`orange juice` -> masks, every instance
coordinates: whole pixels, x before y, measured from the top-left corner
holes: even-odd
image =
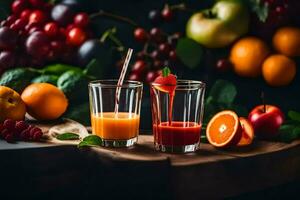
[[[139,123],[140,119],[139,115],[133,113],[121,112],[120,112],[116,114],[113,112],[104,112],[102,113],[98,113],[97,115],[93,114],[92,114],[91,118],[92,128],[92,132],[97,135],[103,139],[112,140],[126,140],[134,138],[138,136],[139,128]]]

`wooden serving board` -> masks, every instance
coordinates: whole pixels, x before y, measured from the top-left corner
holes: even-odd
[[[140,134],[137,146],[129,148],[106,148],[98,147],[79,149],[74,145],[70,145],[42,143],[29,143],[21,142],[17,144],[9,144],[0,140],[0,155],[1,160],[0,171],[14,171],[13,177],[9,177],[5,174],[0,175],[1,180],[6,180],[14,185],[22,184],[22,193],[32,197],[32,193],[26,190],[30,188],[35,188],[34,196],[46,198],[60,194],[68,197],[72,194],[77,197],[97,197],[122,198],[125,194],[133,198],[154,199],[152,198],[177,199],[222,198],[235,196],[286,183],[300,179],[300,141],[295,141],[289,144],[261,141],[256,141],[253,145],[243,148],[217,149],[208,144],[201,144],[200,150],[194,153],[182,154],[171,154],[156,152],[153,147],[153,136]],[[11,191],[9,187],[4,186],[5,192]],[[47,126],[42,125],[43,129],[47,132]],[[12,193],[18,196],[19,193]]]

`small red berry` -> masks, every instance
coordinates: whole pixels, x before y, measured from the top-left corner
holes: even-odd
[[[18,18],[14,15],[10,15],[6,20],[6,25],[9,26],[15,22]]]
[[[46,15],[40,10],[36,10],[32,12],[29,17],[29,24],[33,23],[37,23],[40,24],[44,23],[47,19]]]
[[[17,123],[16,121],[15,127],[16,131],[18,131],[20,133],[24,130],[28,128],[29,125],[25,122],[23,121],[18,121]]]
[[[164,41],[164,35],[161,29],[155,27],[150,30],[150,35],[152,40],[157,43],[160,43]]]
[[[53,22],[51,22],[47,23],[44,27],[44,31],[49,37],[53,37],[57,36],[59,32],[59,28],[57,24]]]
[[[140,81],[139,77],[140,76],[134,73],[133,73],[129,75],[128,79],[131,80],[136,81]]]
[[[31,13],[31,10],[27,9],[23,11],[22,11],[20,15],[20,19],[21,18],[27,21],[29,20],[29,17]]]
[[[177,55],[175,50],[171,51],[169,53],[169,59],[172,61],[176,61],[177,59]]]
[[[15,126],[15,121],[11,119],[6,119],[3,124],[4,127],[9,130],[14,130]]]
[[[20,133],[20,136],[21,140],[25,141],[29,140],[30,136],[30,133],[28,128],[24,130]]]
[[[26,20],[25,20],[22,18],[18,19],[10,26],[11,29],[16,30],[20,30],[24,29],[27,23]]]
[[[140,60],[139,60],[137,61],[136,61],[132,67],[132,72],[136,73],[137,74],[142,74],[146,69],[146,63],[144,61]]]
[[[162,14],[162,18],[166,21],[171,21],[172,20],[174,16],[173,15],[173,11],[169,8],[164,8],[162,11],[161,16]]]
[[[33,7],[38,8],[42,8],[45,4],[46,3],[42,0],[29,0],[29,2]]]
[[[23,10],[27,8],[28,6],[27,2],[24,0],[15,0],[11,5],[12,12],[16,14],[20,14]]]
[[[231,62],[227,59],[221,59],[217,61],[216,66],[216,70],[219,72],[225,72],[232,68],[232,66]]]
[[[82,13],[77,13],[79,14],[75,15],[73,22],[76,26],[83,28],[87,27],[89,23],[89,17],[87,13],[81,12]]]
[[[2,136],[0,137],[4,139],[6,136],[7,135],[11,132],[6,128],[4,128],[1,132],[0,136]]]
[[[148,33],[144,30],[146,29],[140,28],[136,28],[134,32],[134,36],[135,40],[139,42],[144,43],[148,40],[149,36],[148,38]]]
[[[38,141],[40,140],[43,134],[42,131],[38,131],[34,132],[33,136],[33,140]]]
[[[14,142],[14,139],[13,134],[7,134],[4,139],[8,142],[10,143]]]
[[[171,48],[170,47],[168,43],[163,43],[159,45],[159,52],[163,54],[164,55],[168,55],[170,51]]]
[[[78,28],[72,28],[68,33],[67,38],[67,42],[72,45],[74,46],[78,46],[82,44],[87,38],[86,34],[82,29]]]
[[[146,76],[145,82],[146,81],[148,83],[149,83],[153,82],[156,78],[157,77],[160,75],[155,71],[149,71]]]
[[[153,63],[153,68],[156,69],[160,69],[164,66],[163,65],[162,61],[158,60],[155,60]]]

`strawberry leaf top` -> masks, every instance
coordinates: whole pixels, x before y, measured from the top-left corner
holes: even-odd
[[[171,71],[168,67],[164,67],[162,70],[162,76],[165,77],[170,76],[168,75],[172,72]]]

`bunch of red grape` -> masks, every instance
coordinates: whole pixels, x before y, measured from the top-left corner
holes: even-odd
[[[76,13],[71,6],[62,3],[54,5],[46,3],[42,0],[15,0],[11,5],[12,14],[6,19],[1,22],[0,33],[0,72],[8,68],[18,66],[41,66],[47,62],[56,61],[60,60],[69,63],[74,59],[74,54],[79,46],[90,37],[91,33],[89,26],[89,16],[85,13]]]
[[[148,32],[143,28],[139,27],[134,30],[134,36],[135,40],[143,45],[143,50],[136,54],[136,61],[133,65],[129,77],[130,80],[135,80],[144,81],[148,83],[153,82],[155,78],[159,75],[160,69],[166,66],[174,66],[178,61],[175,48],[178,40],[182,35],[178,32],[172,34],[168,34],[161,29],[162,28],[154,27]],[[149,20],[153,23],[151,24],[157,25],[163,22],[170,22],[174,16],[174,12],[169,7],[165,7],[161,12],[157,10],[153,10],[149,12]]]
[[[5,140],[8,142],[12,142],[20,140],[25,141],[40,141],[43,135],[43,133],[41,129],[37,127],[32,125],[28,125],[25,121],[15,121],[10,119],[6,119],[3,123],[4,124],[0,124],[0,138]]]

